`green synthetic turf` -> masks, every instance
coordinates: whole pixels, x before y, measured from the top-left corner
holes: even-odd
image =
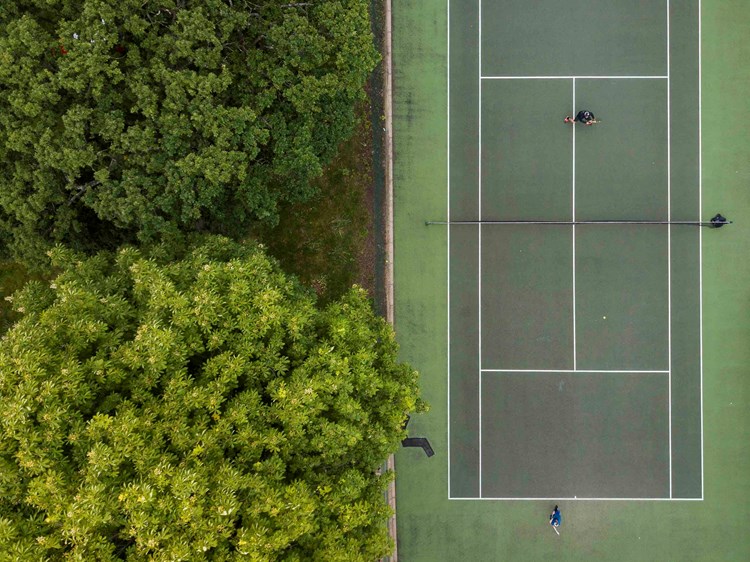
[[[664,220],[667,216],[667,106],[666,95],[667,85],[665,80],[576,80],[576,103],[579,108],[590,108],[603,123],[589,127],[578,127],[576,133],[576,216],[578,220],[633,218],[648,220]],[[695,103],[689,114],[672,111],[672,119],[692,119],[697,108]],[[697,207],[688,217],[673,216],[674,219],[697,220]],[[698,77],[694,64],[679,70]],[[674,189],[680,192],[684,186],[676,184]],[[691,184],[697,183],[696,176],[689,180]]]
[[[666,74],[666,58],[662,34],[666,24],[666,1],[650,0],[639,2],[616,0],[503,0],[485,2],[482,6],[482,18],[486,26],[482,47],[483,75],[539,75]]]
[[[484,372],[482,380],[483,493],[485,497],[550,497],[560,493],[565,497],[662,497],[669,494],[668,417],[668,379],[666,374],[640,374],[615,375],[607,373],[506,373]]]
[[[750,508],[750,410],[745,406],[750,389],[750,319],[745,308],[750,297],[748,252],[750,199],[747,195],[749,134],[746,125],[750,117],[746,101],[750,86],[750,70],[744,65],[750,54],[746,30],[750,22],[750,12],[743,1],[703,1],[703,215],[719,211],[737,221],[730,227],[704,234],[703,240],[705,500],[692,502],[572,502],[561,505],[565,521],[558,538],[546,524],[550,502],[448,501],[446,336],[447,332],[446,271],[446,233],[424,228],[424,219],[445,217],[446,6],[443,2],[397,4],[394,16],[396,143],[396,326],[403,357],[421,370],[424,395],[432,405],[431,413],[411,419],[410,434],[429,437],[437,454],[429,460],[418,450],[403,450],[396,456],[400,560],[539,560],[549,556],[564,560],[745,560],[750,558],[750,536],[746,531]],[[696,161],[689,156],[697,114],[672,123],[673,145],[684,143],[684,148],[672,153],[672,182],[688,186]],[[685,439],[684,450],[696,445],[692,419],[681,420],[679,402],[693,403],[695,380],[691,374],[673,388],[673,439]],[[451,143],[462,144],[466,162],[477,161],[476,140],[454,123],[459,118],[452,114]],[[685,334],[673,362],[696,352],[695,334]],[[673,252],[688,252],[694,241],[673,229]],[[460,119],[477,119],[471,92],[451,92],[465,101],[468,110]],[[454,214],[462,204],[469,213],[478,202],[454,192]],[[451,40],[470,51],[473,33],[454,33]],[[477,262],[467,251],[463,284],[470,281]],[[687,297],[694,293],[695,278],[676,289]],[[450,425],[452,433],[473,434],[468,418],[465,426]],[[463,241],[453,228],[451,243],[457,257]],[[451,316],[476,313],[451,302]],[[476,372],[475,360],[466,355],[460,368]],[[457,71],[476,76],[476,69],[466,62]],[[672,199],[673,214],[683,209],[684,199]],[[690,10],[674,10],[673,18],[691,18]],[[455,457],[472,453],[469,440],[465,451],[450,450]],[[673,485],[680,486],[681,474],[678,466],[673,474]],[[674,45],[673,58],[690,53]],[[468,179],[473,172],[468,168],[457,172]],[[689,109],[691,100],[674,99]],[[680,309],[673,311],[673,321],[680,320]],[[469,317],[466,328],[477,324]]]
[[[572,239],[570,227],[526,225],[520,226],[488,225],[482,227],[482,367],[488,369],[573,369],[573,340]],[[455,286],[451,296],[464,300],[463,287]],[[467,335],[454,330],[453,341],[458,341]],[[476,377],[475,373],[464,373],[457,371],[454,376]],[[476,251],[476,235],[473,244],[466,245]],[[458,350],[452,350],[455,357]]]
[[[604,225],[597,228],[587,226],[577,227],[576,240],[576,299],[577,369],[640,370],[668,370],[669,366],[668,247],[666,226],[637,227],[616,225]],[[694,308],[688,323],[696,324],[699,318],[698,310]],[[691,261],[697,270],[697,256]],[[696,409],[692,415],[700,417]],[[697,253],[697,244],[692,250]],[[638,413],[635,405],[634,414]]]
[[[562,124],[563,117],[572,113],[572,82],[567,80],[491,80],[482,83],[482,220],[571,220],[572,199],[572,126]],[[460,184],[456,187],[463,193],[478,187]],[[591,127],[584,132],[579,126],[578,136],[594,131]]]
[[[465,299],[452,299],[449,304],[452,329],[453,333],[461,333],[464,337],[456,338],[452,347],[451,367],[454,373],[478,374],[478,336],[479,308],[476,304],[478,299],[478,252],[465,250],[475,247],[477,226],[460,226],[452,229],[451,246],[452,263],[451,282],[464,288]],[[451,437],[455,445],[450,448],[450,465],[462,467],[462,478],[452,484],[451,495],[455,497],[476,497],[479,492],[479,417],[477,412],[479,385],[479,376],[454,376],[450,380],[451,407],[468,415],[454,416],[451,422]],[[437,389],[445,390],[447,352],[445,346],[426,345],[423,350],[442,362],[437,370],[430,369],[430,379]],[[439,396],[439,402],[433,405],[434,411],[440,412],[446,401],[445,394]],[[448,494],[448,480],[444,476],[444,494]],[[436,434],[445,438],[445,426]],[[443,312],[446,306],[442,302],[437,308]],[[443,450],[447,453],[448,444],[446,440],[443,444]],[[440,338],[439,332],[433,332],[433,338]],[[434,416],[430,416],[430,421],[437,421]],[[442,409],[444,424],[446,414]],[[446,295],[444,291],[442,297],[445,301]]]
[[[665,444],[667,456],[677,455],[678,485],[656,497],[701,498],[700,395],[700,357],[690,353],[691,363],[682,354],[699,324],[699,258],[698,232],[682,238],[676,260],[670,258],[670,228],[597,225],[574,227],[473,225],[474,239],[461,228],[461,244],[450,256],[451,293],[449,299],[457,314],[451,314],[451,428],[459,430],[451,435],[451,496],[486,497],[497,472],[485,462],[478,470],[484,442],[471,431],[493,438],[479,423],[479,370],[469,368],[475,356],[483,369],[670,371],[670,339],[673,331],[682,363],[671,375],[680,386],[679,439]],[[573,53],[592,40],[593,28],[617,25],[621,28],[599,51],[631,53],[633,57],[603,57],[607,64],[592,67],[606,78],[576,78],[554,74],[539,78],[548,68],[541,51],[528,49],[525,65],[532,78],[477,80],[479,51],[458,43],[451,52],[451,94],[451,132],[457,135],[451,144],[451,219],[514,220],[596,220],[601,219],[698,220],[697,166],[682,171],[683,181],[671,184],[668,172],[670,158],[696,161],[698,128],[682,126],[682,136],[669,139],[670,122],[692,122],[697,106],[697,22],[680,12],[670,19],[671,37],[681,48],[669,67],[676,77],[690,77],[667,100],[668,82],[659,74],[645,78],[651,68],[649,61],[665,57],[667,25],[654,30],[659,40],[635,44],[628,32],[633,17],[624,17],[622,1],[593,25],[566,31],[566,49]],[[491,11],[482,13],[482,53],[505,53],[506,30],[523,28],[525,41],[538,37],[539,22],[491,16],[513,2],[487,3]],[[602,122],[594,127],[564,124],[562,118],[584,108],[592,110]],[[473,30],[475,14],[463,7],[450,13],[453,32]],[[628,446],[648,448],[654,437],[647,432],[631,437]],[[648,484],[636,471],[622,477],[645,485],[633,497],[650,497]],[[669,323],[671,289],[682,297],[672,302],[681,314],[681,321]],[[522,477],[525,468],[506,455],[504,468]],[[568,498],[562,489],[516,497]],[[588,12],[588,0],[574,0],[564,10]],[[644,17],[658,20],[666,12],[643,4]],[[548,24],[564,9],[550,4],[542,17]],[[466,255],[480,254],[477,272],[468,270]],[[514,433],[517,427],[507,422],[499,431]],[[668,427],[650,426],[655,435],[670,431]],[[612,489],[599,497],[627,497]],[[680,203],[676,214],[669,214],[672,200]],[[640,414],[640,404],[631,403],[632,416]],[[476,113],[465,98],[477,99]],[[477,158],[467,147],[475,141]],[[633,69],[628,61],[641,61],[641,66]],[[463,201],[477,201],[474,210]],[[594,464],[600,460],[592,456],[585,461]],[[574,471],[574,464],[560,469]]]

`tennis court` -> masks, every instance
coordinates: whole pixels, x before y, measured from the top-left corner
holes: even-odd
[[[750,560],[749,410],[750,366],[750,220],[750,129],[749,5],[744,0],[605,0],[599,1],[439,0],[393,4],[395,325],[402,357],[420,371],[421,391],[431,410],[410,418],[409,436],[428,438],[435,454],[428,458],[421,449],[403,448],[396,454],[397,560],[526,561]],[[564,117],[582,109],[591,110],[602,123],[590,127],[563,123]],[[736,222],[718,230],[674,223],[710,219],[717,212]],[[550,528],[548,517],[556,504],[564,514],[559,536]],[[589,224],[620,218],[666,224]]]
[[[580,224],[603,220],[690,221],[704,220],[701,199],[697,2],[680,2],[680,10],[670,10],[669,1],[569,0],[480,2],[456,6],[450,13],[448,218],[448,233],[449,371],[449,497],[453,499],[583,499],[702,500],[701,235],[701,227],[669,224]],[[563,124],[563,117],[588,108],[603,122],[594,126]],[[570,224],[535,224],[531,221],[557,221]]]

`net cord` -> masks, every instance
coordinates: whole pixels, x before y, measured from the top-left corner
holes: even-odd
[[[564,221],[524,220],[508,220],[494,221],[490,220],[458,221],[428,221],[424,221],[426,225],[468,225],[481,224],[514,225],[620,225],[678,225],[708,227],[717,227],[732,224],[732,220],[720,223],[715,223],[708,221],[663,221],[641,220],[598,220]]]

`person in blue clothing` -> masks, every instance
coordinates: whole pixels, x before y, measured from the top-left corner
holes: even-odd
[[[550,515],[549,519],[550,523],[553,527],[558,527],[561,525],[562,521],[561,513],[557,505],[555,505],[554,510]]]

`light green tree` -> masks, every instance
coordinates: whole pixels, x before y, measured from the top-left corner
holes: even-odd
[[[22,317],[0,341],[0,550],[10,560],[133,560],[373,561],[388,551],[384,489],[391,476],[375,471],[405,435],[402,425],[407,412],[422,409],[415,370],[397,360],[397,347],[391,327],[374,314],[363,290],[355,288],[323,310],[316,309],[313,295],[285,276],[257,245],[238,245],[223,237],[210,237],[185,249],[161,247],[148,253],[130,248],[85,259],[69,250],[53,249],[53,263],[60,273],[49,285],[31,281],[12,301]]]
[[[312,2],[288,2],[284,0],[117,0],[18,0],[0,3],[0,252],[32,264],[44,258],[50,246],[60,242],[79,250],[113,249],[123,242],[152,241],[169,232],[203,230],[232,234],[244,232],[253,221],[276,222],[279,203],[305,201],[315,193],[310,180],[319,175],[355,124],[354,106],[364,96],[363,85],[379,58],[373,46],[367,0],[316,0]]]

